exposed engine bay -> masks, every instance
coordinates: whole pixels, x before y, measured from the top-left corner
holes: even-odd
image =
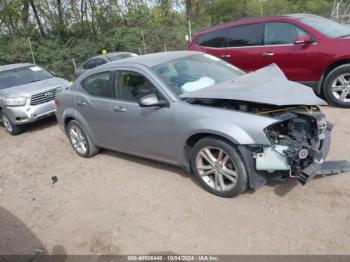
[[[247,102],[243,101],[216,99],[186,99],[186,101],[192,104],[217,107],[245,112],[273,118],[279,121],[268,127],[264,131],[272,145],[268,147],[261,147],[252,155],[255,159],[256,170],[271,173],[278,171],[286,174],[286,176],[297,177],[303,185],[317,170],[311,167],[315,164],[319,167],[325,156],[321,149],[329,135],[327,134],[332,128],[332,124],[326,121],[325,116],[317,106],[278,106]],[[327,141],[328,145],[331,142]],[[327,151],[328,154],[329,145]]]

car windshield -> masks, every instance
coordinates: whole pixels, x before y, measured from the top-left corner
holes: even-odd
[[[44,80],[52,77],[52,75],[45,70],[37,66],[27,66],[29,67],[15,68],[17,69],[8,70],[0,72],[0,90],[30,83]]]
[[[246,73],[241,70],[220,59],[208,54],[197,54],[170,61],[153,67],[153,69],[170,88],[177,95],[202,89],[215,84],[235,78]]]
[[[301,17],[303,18],[299,18],[299,21],[312,28],[327,36],[332,38],[336,38],[350,36],[350,26],[343,25],[328,19],[319,17]]]

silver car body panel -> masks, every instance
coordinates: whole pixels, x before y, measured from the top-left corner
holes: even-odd
[[[26,124],[51,115],[55,114],[55,107],[53,97],[50,101],[34,105],[31,105],[31,97],[34,95],[43,93],[48,92],[52,95],[52,90],[60,89],[66,86],[70,82],[64,79],[56,77],[52,77],[44,80],[26,84],[12,87],[0,90],[0,111],[4,112],[8,116],[12,123],[19,125]],[[14,98],[17,97],[27,97],[26,105],[22,106],[6,106],[2,101],[2,99],[10,98]],[[5,71],[28,66],[35,66],[31,64],[14,64],[16,65],[1,66],[0,71]]]
[[[69,120],[74,119],[80,123],[96,146],[127,153],[185,167],[189,170],[189,161],[186,149],[187,142],[195,136],[210,135],[220,137],[235,145],[242,150],[242,155],[249,163],[253,161],[252,154],[248,149],[257,147],[264,148],[273,147],[264,130],[269,127],[280,122],[277,118],[270,117],[242,111],[190,103],[175,95],[153,70],[152,66],[186,56],[201,53],[190,51],[179,51],[154,54],[124,59],[120,61],[106,64],[90,70],[76,80],[69,90],[59,93],[57,97],[58,103],[56,114],[60,127],[64,130]],[[245,76],[235,78],[236,82],[209,87],[183,96],[187,98],[207,98],[236,100],[273,105],[310,105],[324,105],[324,101],[316,96],[310,88],[288,81],[280,71],[273,66]],[[125,70],[138,72],[146,76],[160,92],[168,102],[168,106],[158,107],[141,107],[137,102],[128,102],[115,99],[98,98],[91,96],[84,91],[80,83],[83,79],[98,72]],[[251,173],[251,186],[255,188],[261,183]],[[78,101],[83,101],[84,107],[78,106]],[[276,158],[275,165],[286,167],[278,163]],[[120,111],[115,109],[121,107],[126,110]],[[266,161],[266,157],[261,160]]]
[[[218,84],[210,86],[200,90],[181,95],[182,98],[201,98],[224,99],[230,99],[251,102],[274,105],[280,106],[291,105],[328,105],[325,101],[315,95],[312,88],[295,82],[289,81],[277,65],[273,64],[251,73],[238,77],[233,80],[226,81]]]

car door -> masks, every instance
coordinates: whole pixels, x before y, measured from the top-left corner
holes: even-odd
[[[115,92],[113,84],[114,73],[110,71],[106,71],[91,75],[82,80],[80,84],[81,91],[76,97],[76,109],[83,118],[91,131],[93,136],[97,142],[99,146],[108,146],[111,139],[112,139],[111,132],[112,125],[111,116],[111,103],[115,98]]]
[[[264,45],[261,52],[262,66],[265,66],[274,63],[279,66],[290,80],[304,82],[309,82],[318,81],[318,76],[314,69],[317,68],[321,61],[318,52],[319,51],[316,39],[312,35],[313,42],[305,45],[294,44],[295,40],[300,36],[309,34],[308,32],[293,24],[286,22],[269,22],[264,24]]]
[[[258,23],[254,23],[252,24],[237,26],[230,28],[227,36],[227,47],[222,50],[221,58],[247,72],[253,71],[259,69],[261,66],[261,56],[260,58],[262,43],[262,35],[263,29],[262,24]]]
[[[118,139],[118,144],[114,145],[120,150],[139,155],[146,156],[166,161],[175,162],[176,155],[174,146],[169,141],[174,136],[173,115],[170,105],[162,107],[141,107],[138,103],[138,99],[146,95],[152,94],[156,94],[160,100],[166,100],[165,95],[161,90],[157,88],[153,81],[141,72],[130,70],[120,70],[116,72],[115,79],[116,99],[112,105],[113,136],[116,142]]]

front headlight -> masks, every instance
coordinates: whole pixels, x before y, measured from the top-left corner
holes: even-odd
[[[27,98],[25,97],[17,97],[15,98],[9,98],[3,99],[4,104],[8,106],[24,106],[26,104]]]

